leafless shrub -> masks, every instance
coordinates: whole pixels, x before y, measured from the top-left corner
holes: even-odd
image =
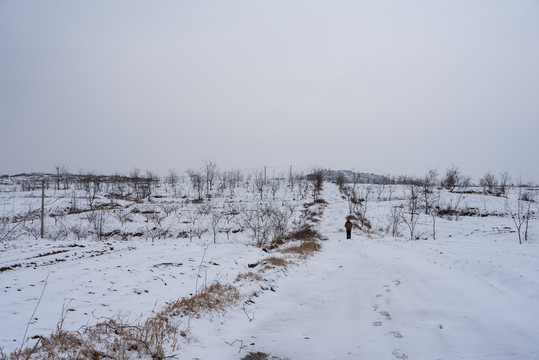
[[[209,231],[209,229],[205,227],[203,227],[199,225],[199,226],[194,227],[192,230],[194,234],[194,235],[198,237],[198,239],[201,239],[202,235],[203,235]]]
[[[222,223],[221,230],[227,234],[227,240],[229,240],[229,235],[233,230],[236,224],[235,218],[243,211],[242,207],[238,205],[230,203],[227,203],[222,213],[223,225]]]
[[[433,190],[437,183],[437,179],[438,175],[436,170],[430,170],[421,180],[420,193],[422,198],[425,214],[429,214],[432,205],[433,197]]]
[[[201,213],[198,211],[194,211],[190,210],[185,213],[185,218],[186,216],[187,221],[194,225],[195,224],[197,224],[201,218]]]
[[[51,240],[54,241],[66,240],[71,232],[71,228],[66,225],[65,223],[61,222],[60,224],[53,229],[50,230],[46,232],[46,237]]]
[[[507,188],[509,185],[509,184],[511,177],[508,171],[505,171],[500,174],[499,191],[502,195],[505,195],[506,193]]]
[[[218,174],[217,169],[217,164],[211,161],[207,160],[205,160],[203,170],[205,175],[206,185],[206,193],[208,196],[213,189],[213,187],[215,179]]]
[[[212,202],[207,202],[205,203],[197,204],[195,208],[195,211],[200,215],[209,215],[213,210],[214,206]]]
[[[264,189],[266,183],[266,179],[265,175],[263,171],[255,171],[254,174],[254,185],[258,191],[260,196],[260,200],[262,200],[263,199]]]
[[[270,189],[272,196],[273,199],[275,200],[276,195],[278,191],[280,188],[280,180],[274,179],[270,181]]]
[[[388,217],[389,222],[388,231],[392,234],[390,235],[394,237],[398,237],[401,235],[399,231],[399,225],[401,221],[402,217],[402,208],[398,207],[393,207]]]
[[[105,210],[97,210],[93,211],[85,212],[85,216],[93,230],[99,240],[101,240],[104,230],[107,219],[108,212]]]
[[[122,226],[123,226],[128,222],[132,222],[131,214],[128,212],[124,211],[121,209],[120,209],[113,212],[114,217],[119,221]]]
[[[211,228],[212,230],[214,243],[216,243],[217,232],[218,233],[220,229],[220,223],[222,222],[223,218],[223,214],[217,210],[213,210],[211,213],[211,218],[210,216],[211,222]]]
[[[22,225],[22,230],[26,235],[31,237],[35,239],[36,240],[40,238],[41,234],[41,230],[40,226],[37,222],[35,223],[26,224]]]
[[[164,183],[167,185],[171,186],[174,192],[175,195],[176,193],[176,186],[179,181],[179,176],[175,170],[171,169],[165,177],[164,179]]]
[[[273,230],[273,235],[274,239],[277,238],[284,238],[289,231],[291,218],[289,213],[286,209],[282,209],[274,208],[271,215],[272,223],[271,223]]]
[[[486,194],[494,194],[494,191],[498,183],[496,178],[495,175],[490,172],[486,172],[480,180],[480,184],[483,188],[483,192]]]
[[[77,225],[72,226],[71,231],[75,236],[76,236],[77,240],[83,240],[85,239],[89,236],[89,232],[88,228],[79,224]]]
[[[406,224],[409,230],[410,236],[410,240],[414,240],[416,225],[418,221],[419,217],[419,195],[417,190],[414,185],[410,185],[408,189],[409,191],[407,201],[407,205],[406,210],[401,213],[401,217],[402,221]]]
[[[313,201],[316,201],[320,195],[321,192],[323,188],[324,178],[324,174],[325,174],[323,169],[319,167],[313,167],[311,173],[312,174],[307,175],[307,179],[312,183],[312,191]]]
[[[161,226],[162,221],[167,217],[165,216],[164,216],[158,211],[152,208],[147,208],[146,210],[142,212],[143,216],[146,218],[146,222],[153,224],[157,226]]]
[[[177,204],[173,203],[163,203],[159,205],[160,210],[164,213],[167,217],[174,213],[175,213],[178,211],[179,207]]]
[[[507,211],[511,217],[516,227],[519,240],[519,244],[522,244],[522,227],[525,223],[524,234],[524,238],[527,242],[528,238],[528,232],[529,220],[532,215],[531,206],[538,194],[537,190],[528,190],[523,193],[523,185],[519,183],[518,190],[517,204],[516,207],[511,205],[508,199],[506,198],[505,206]]]
[[[258,204],[254,209],[244,209],[241,216],[242,227],[246,229],[250,232],[251,237],[254,241],[254,245],[261,248],[270,242],[273,231],[272,223],[273,207],[269,204]]]
[[[168,234],[168,230],[163,228],[160,226],[154,226],[150,225],[145,227],[144,231],[144,235],[146,239],[151,239],[153,243],[156,239],[165,238]]]
[[[187,169],[186,171],[191,181],[193,189],[196,190],[198,197],[199,200],[202,199],[202,195],[204,187],[204,183],[203,176],[200,171],[195,170],[191,169]]]

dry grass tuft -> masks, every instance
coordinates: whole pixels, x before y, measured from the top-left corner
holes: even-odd
[[[76,331],[63,331],[60,326],[56,332],[46,338],[41,337],[33,347],[28,347],[20,351],[15,351],[8,356],[0,352],[0,359],[4,360],[35,359],[77,359],[84,360],[113,359],[129,359],[149,356],[153,359],[161,360],[165,358],[165,344],[175,350],[178,346],[177,338],[178,328],[168,317],[159,312],[142,323],[131,325],[118,318],[108,318],[94,326],[85,328],[82,332]]]
[[[297,231],[294,232],[289,234],[288,238],[290,239],[299,240],[325,240],[326,238],[311,226],[307,225]]]
[[[84,328],[83,332],[75,331],[63,331],[60,324],[56,332],[46,338],[40,338],[35,346],[15,351],[8,356],[0,351],[0,360],[41,359],[77,359],[84,360],[117,359],[125,360],[135,358],[148,357],[152,359],[161,360],[166,358],[165,347],[175,350],[179,347],[178,340],[178,334],[184,338],[187,334],[179,329],[179,325],[172,317],[178,315],[196,316],[206,312],[225,311],[227,306],[236,304],[240,298],[240,292],[231,285],[224,285],[217,282],[203,289],[193,296],[181,299],[170,304],[162,311],[134,325],[117,318],[109,318],[93,326]]]
[[[262,260],[259,262],[265,265],[269,265],[276,266],[285,267],[288,265],[288,261],[285,259],[280,257],[272,256],[273,257],[269,257]]]
[[[169,304],[164,312],[172,316],[182,315],[191,316],[199,315],[206,312],[209,313],[214,312],[224,312],[227,306],[234,305],[240,300],[240,292],[233,286],[229,284],[225,285],[215,281],[214,283],[198,292],[193,296],[180,299]]]
[[[305,258],[313,255],[317,252],[321,250],[321,246],[320,243],[314,240],[307,240],[309,241],[304,241],[297,245],[278,250],[279,252],[287,254],[298,254],[300,257]]]
[[[252,281],[265,281],[265,280],[260,273],[256,273],[251,271],[244,273],[239,273],[236,278],[235,281],[235,282],[239,282],[243,280]]]

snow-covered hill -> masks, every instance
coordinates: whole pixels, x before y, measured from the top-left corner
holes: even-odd
[[[215,242],[211,231],[193,239],[168,236],[163,238],[111,236],[103,240],[76,239],[74,234],[63,240],[33,240],[27,236],[2,243],[0,283],[2,288],[0,300],[0,346],[8,353],[20,347],[26,333],[27,345],[33,345],[35,335],[48,336],[62,318],[64,330],[80,330],[103,319],[117,316],[130,321],[147,317],[173,301],[196,292],[202,285],[216,281],[234,285],[241,293],[241,301],[222,312],[203,314],[183,322],[181,330],[188,328],[188,335],[180,338],[179,348],[169,349],[167,355],[183,359],[242,359],[250,353],[266,354],[273,359],[539,359],[539,230],[536,217],[529,224],[529,240],[519,245],[513,221],[509,216],[447,216],[436,220],[436,240],[433,239],[433,218],[429,215],[420,214],[413,241],[408,239],[406,223],[398,223],[400,236],[392,237],[386,232],[392,223],[391,210],[406,203],[406,188],[396,187],[391,200],[364,184],[358,190],[367,198],[365,215],[373,228],[354,229],[351,240],[346,240],[343,225],[351,205],[334,184],[326,183],[322,195],[328,204],[316,207],[317,218],[310,219],[325,237],[320,252],[309,258],[295,258],[286,266],[270,267],[252,280],[245,282],[241,276],[258,269],[253,266],[276,253],[253,246],[248,232],[232,234],[219,233]],[[505,213],[505,199],[477,194],[451,194],[443,191],[441,203],[487,213]],[[149,228],[141,212],[152,204],[120,204],[124,207],[142,206],[122,228],[120,221],[107,225],[132,233]],[[269,191],[262,196],[264,201],[296,204],[295,219],[300,219],[305,199],[281,187],[275,201]],[[233,197],[213,198],[217,208],[223,209],[232,199],[253,205],[261,201],[256,190],[238,190]],[[167,217],[169,233],[179,233],[191,225]],[[13,210],[24,205],[16,205],[15,194],[4,192],[4,203],[11,201]],[[67,222],[83,224],[82,218],[73,218]],[[184,203],[183,212],[198,205]],[[153,201],[171,202],[174,198],[164,197]],[[511,205],[517,200],[512,192]]]

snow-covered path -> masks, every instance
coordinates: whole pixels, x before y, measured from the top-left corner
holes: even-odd
[[[536,298],[510,291],[469,271],[449,265],[451,261],[443,252],[456,253],[467,250],[462,244],[424,241],[398,242],[391,239],[374,240],[354,233],[352,240],[346,240],[342,228],[348,205],[340,199],[337,189],[328,183],[324,197],[329,203],[320,227],[329,240],[323,243],[323,251],[300,267],[290,268],[287,278],[279,279],[277,293],[267,293],[245,311],[255,320],[249,321],[245,314],[229,314],[220,326],[205,329],[199,335],[203,344],[194,345],[184,355],[205,359],[220,354],[219,358],[238,359],[248,351],[268,353],[280,359],[300,360],[329,359],[519,359],[539,359],[539,330]],[[239,356],[238,351],[241,344],[246,346]]]

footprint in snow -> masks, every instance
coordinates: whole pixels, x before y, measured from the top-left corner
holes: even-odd
[[[381,311],[380,314],[383,315],[386,319],[387,320],[391,320],[391,318],[390,314],[386,311]]]
[[[408,356],[405,354],[399,349],[395,349],[392,353],[397,359],[400,359],[405,360],[403,359],[408,359]]]

